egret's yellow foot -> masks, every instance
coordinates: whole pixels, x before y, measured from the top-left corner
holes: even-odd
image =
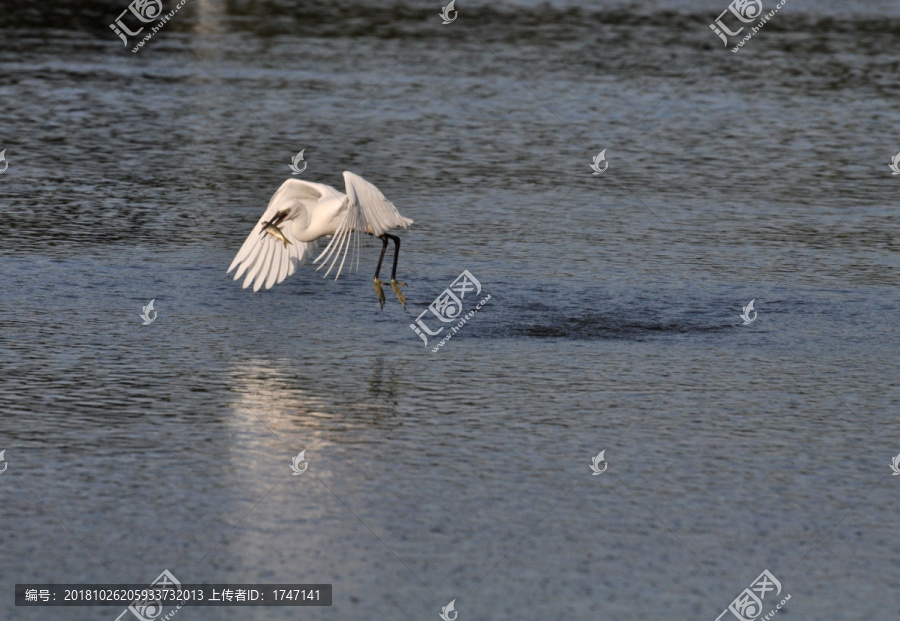
[[[406,284],[395,280],[391,279],[390,283],[391,283],[392,288],[405,310],[406,304],[406,300],[401,291],[399,287],[402,286],[407,286]]]
[[[382,287],[383,283],[384,282],[377,278],[374,278],[374,285],[376,293],[382,311],[385,304],[385,296]]]

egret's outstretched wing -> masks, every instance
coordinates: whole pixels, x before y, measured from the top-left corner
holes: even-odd
[[[319,199],[326,192],[335,192],[331,187],[289,178],[274,194],[265,211],[239,250],[227,273],[240,266],[235,275],[235,280],[247,273],[242,287],[246,288],[255,281],[253,289],[257,292],[264,284],[267,289],[294,273],[295,269],[313,254],[316,244],[298,241],[292,234],[292,221],[299,219],[309,219],[309,215]],[[272,235],[263,231],[264,223],[280,220],[278,226],[289,242],[286,246]]]
[[[399,227],[407,230],[414,220],[400,216],[396,208],[381,192],[378,188],[361,177],[349,171],[343,171],[347,196],[341,208],[342,214],[340,223],[328,245],[314,261],[321,264],[319,269],[331,260],[325,276],[329,274],[340,258],[341,262],[337,270],[335,280],[340,275],[349,249],[354,243],[355,233],[355,251],[358,263],[359,233],[370,233],[377,238],[388,230]]]

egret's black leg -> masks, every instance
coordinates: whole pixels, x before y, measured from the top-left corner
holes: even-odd
[[[391,280],[390,282],[393,290],[397,296],[403,307],[405,310],[406,304],[406,300],[399,287],[402,286],[406,286],[406,284],[396,280],[396,272],[400,247],[400,239],[396,236],[388,234],[382,236],[385,241],[385,248],[388,239],[392,240],[395,246],[394,255],[394,260],[392,269]]]
[[[382,287],[383,283],[379,278],[381,268],[388,244],[388,240],[387,236],[383,235],[379,237],[383,241],[383,245],[381,253],[376,269],[374,280],[374,284],[377,295],[382,311],[385,303],[385,296]]]

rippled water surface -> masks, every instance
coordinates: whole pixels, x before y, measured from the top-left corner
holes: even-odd
[[[460,619],[714,619],[766,568],[792,597],[777,619],[888,619],[897,610],[900,549],[896,523],[900,489],[888,465],[900,450],[898,361],[898,178],[888,166],[899,149],[900,10],[895,3],[791,1],[735,54],[708,29],[727,2],[458,3],[458,20],[442,26],[439,2],[313,3],[191,0],[136,54],[108,29],[127,2],[9,6],[0,22],[0,146],[10,167],[0,175],[0,443],[8,469],[0,475],[0,619],[114,619],[121,608],[15,608],[12,585],[25,582],[148,583],[167,568],[184,583],[333,583],[332,608],[184,608],[176,619],[434,619],[452,599]],[[366,243],[357,273],[326,281],[308,265],[274,289],[253,294],[224,272],[301,148],[309,165],[300,177],[342,187],[341,172],[350,169],[375,183],[415,224],[402,238],[398,277],[408,284],[406,312],[390,293],[381,313],[371,282],[380,244]],[[477,278],[490,301],[436,353],[408,327],[464,269]],[[605,148],[609,169],[592,176],[590,160]],[[309,470],[292,477],[291,458],[304,449]],[[604,449],[608,470],[591,477],[591,458]],[[759,318],[745,327],[738,315],[752,298]],[[152,298],[159,317],[146,327],[138,315]]]

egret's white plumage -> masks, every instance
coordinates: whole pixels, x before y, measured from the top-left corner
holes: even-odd
[[[340,275],[351,247],[354,247],[358,268],[359,233],[369,233],[378,238],[393,228],[408,229],[413,220],[400,215],[396,208],[375,186],[356,174],[347,171],[343,173],[347,194],[343,193],[328,185],[295,179],[287,179],[272,197],[265,211],[239,250],[227,273],[238,267],[234,280],[246,274],[243,284],[244,289],[254,282],[253,290],[258,291],[263,285],[268,289],[291,274],[313,254],[319,238],[330,235],[332,239],[313,263],[321,263],[320,268],[330,262],[326,276],[337,266],[335,280]],[[288,240],[288,245],[263,229],[267,223],[274,223]]]

